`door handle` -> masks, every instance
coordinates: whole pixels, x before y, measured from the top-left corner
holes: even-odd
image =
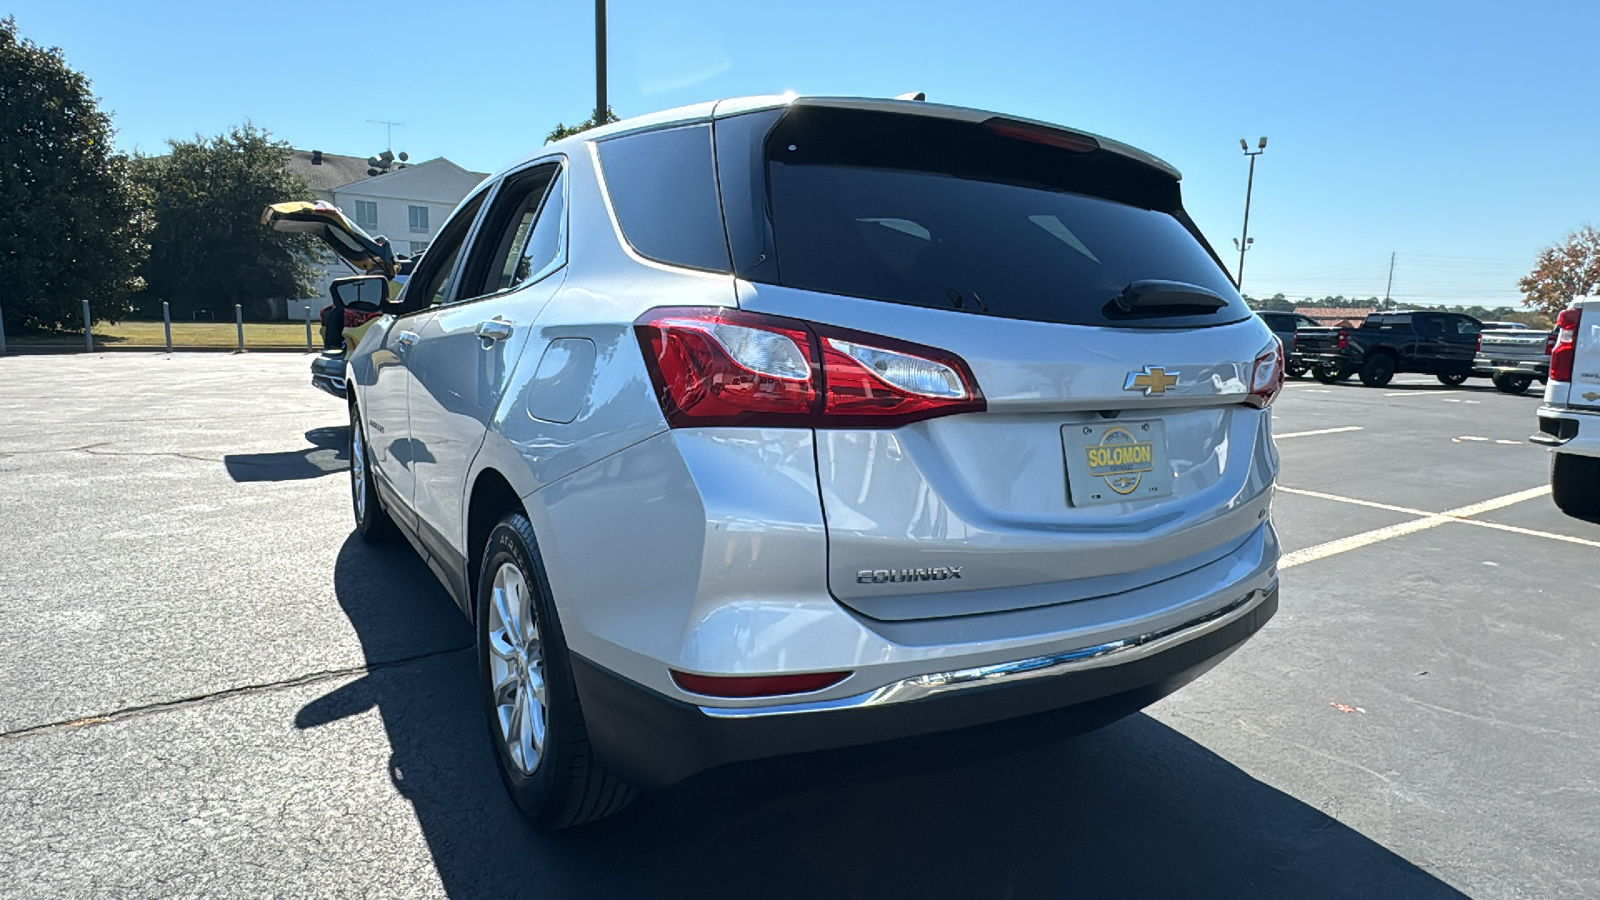
[[[487,342],[504,340],[510,337],[512,332],[512,323],[497,318],[481,322],[476,326],[475,334]]]
[[[400,344],[406,346],[414,345],[418,341],[419,337],[417,333],[407,330],[403,330],[398,333],[396,340]]]

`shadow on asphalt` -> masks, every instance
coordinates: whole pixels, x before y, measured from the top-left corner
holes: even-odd
[[[315,478],[348,470],[349,425],[311,429],[303,435],[313,446],[294,451],[252,454],[227,454],[223,460],[230,477],[237,482],[285,481]]]
[[[1182,734],[1142,714],[1087,736],[987,757],[823,758],[722,770],[660,793],[648,794],[611,819],[549,837],[529,829],[501,790],[476,692],[470,627],[421,561],[404,545],[369,548],[352,535],[339,552],[335,577],[338,600],[359,633],[372,673],[306,705],[296,723],[306,729],[376,707],[388,732],[392,783],[413,807],[450,897],[998,898],[1085,896],[1275,898],[1451,898],[1464,896],[1367,837],[1247,774]]]

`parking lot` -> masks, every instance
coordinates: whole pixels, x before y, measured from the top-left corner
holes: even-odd
[[[1547,496],[1548,453],[1525,442],[1539,397],[1501,395],[1481,379],[1450,389],[1425,376],[1402,376],[1384,389],[1292,381],[1273,411],[1283,466],[1274,515],[1285,547],[1280,613],[1249,645],[1194,685],[1138,715],[1092,735],[973,754],[883,755],[717,773],[641,799],[617,818],[548,838],[525,827],[500,788],[483,731],[467,624],[409,547],[370,548],[351,537],[343,405],[308,387],[306,355],[129,354],[0,357],[0,897],[178,896],[875,897],[1600,897],[1600,527],[1561,516]]]

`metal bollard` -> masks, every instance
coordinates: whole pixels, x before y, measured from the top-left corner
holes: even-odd
[[[82,311],[85,328],[85,339],[87,352],[93,352],[94,348],[93,342],[90,303],[88,299],[82,300]]]
[[[238,352],[243,352],[245,348],[242,315],[242,304],[235,304],[237,336],[237,348]]]
[[[170,310],[169,302],[163,300],[163,314],[166,350],[169,354],[172,350],[172,340]]]
[[[305,322],[306,348],[308,352],[313,351],[312,334],[312,313],[310,304],[307,304],[305,312]],[[3,352],[3,348],[0,348],[0,352]]]

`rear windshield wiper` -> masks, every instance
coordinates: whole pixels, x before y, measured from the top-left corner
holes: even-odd
[[[1106,312],[1110,315],[1188,315],[1215,313],[1228,305],[1227,299],[1206,288],[1188,283],[1160,280],[1139,280],[1131,283],[1108,302]]]

